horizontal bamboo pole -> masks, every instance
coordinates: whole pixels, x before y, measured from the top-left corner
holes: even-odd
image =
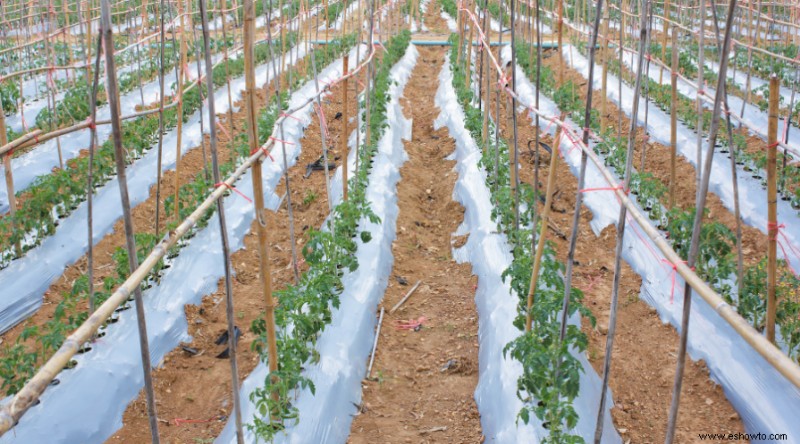
[[[36,130],[20,137],[0,148],[0,156],[4,155],[7,153],[12,152],[16,149],[23,145],[30,140],[34,139],[43,132],[40,130]]]

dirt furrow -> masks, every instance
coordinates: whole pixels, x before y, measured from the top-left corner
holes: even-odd
[[[361,414],[354,419],[349,443],[430,442],[476,443],[481,441],[480,419],[473,396],[478,372],[477,314],[474,297],[477,280],[467,264],[456,264],[451,255],[453,235],[463,218],[463,208],[451,198],[457,174],[453,169],[454,161],[445,159],[455,148],[445,129],[433,131],[433,122],[439,110],[434,105],[431,85],[435,83],[446,53],[443,48],[419,47],[420,57],[406,89],[402,102],[405,115],[413,119],[412,141],[405,144],[409,159],[401,169],[401,180],[398,185],[399,216],[397,238],[393,245],[394,267],[383,302],[386,312],[371,377],[365,380]],[[387,313],[417,282],[421,282],[415,293],[393,314]]]

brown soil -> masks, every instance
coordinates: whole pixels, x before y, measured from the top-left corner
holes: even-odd
[[[224,279],[220,279],[217,291],[204,297],[201,306],[185,306],[192,342],[185,345],[198,350],[200,354],[193,356],[178,347],[170,352],[153,374],[159,417],[162,423],[159,431],[163,442],[189,443],[216,437],[225,425],[225,420],[232,411],[232,401],[229,360],[214,358],[225,346],[214,346],[214,340],[227,328],[224,304],[220,303],[224,297]],[[237,351],[240,382],[257,366],[259,356],[250,348],[255,337],[250,330],[251,322],[263,314],[264,302],[258,267],[258,241],[254,224],[245,238],[245,248],[232,255],[232,262],[236,276],[233,285],[235,300],[236,324],[243,332]],[[324,173],[315,171],[308,179],[303,177],[306,172],[306,165],[315,161],[321,156],[321,136],[318,120],[314,119],[301,141],[303,150],[296,165],[290,169],[290,182],[298,256],[305,241],[304,231],[321,225],[328,212]],[[277,290],[294,283],[287,205],[286,199],[277,213],[268,212],[270,258],[272,269],[273,288]],[[139,397],[128,406],[123,418],[123,426],[107,442],[142,442],[149,438],[149,428],[144,393],[140,392]],[[336,86],[322,108],[329,120],[329,153],[338,165],[343,141],[341,119],[333,119],[337,112],[342,109],[341,87]],[[175,419],[210,420],[202,423],[176,424]],[[275,191],[280,197],[286,191],[283,179]],[[355,109],[354,91],[350,91],[350,113]],[[302,203],[311,193],[316,195],[316,199]],[[305,269],[301,259],[299,267],[301,274]],[[244,423],[252,422],[252,418],[243,418]]]
[[[383,303],[387,310],[381,330],[371,379],[365,379],[361,414],[353,422],[349,443],[428,442],[477,443],[482,441],[479,416],[473,395],[477,380],[478,351],[477,334],[477,314],[473,299],[477,281],[466,264],[457,264],[450,255],[454,232],[463,219],[463,208],[450,199],[457,175],[452,169],[454,162],[445,159],[455,148],[445,128],[433,132],[432,123],[439,110],[434,106],[431,85],[435,83],[445,55],[444,49],[420,47],[420,58],[405,90],[404,113],[413,119],[413,141],[404,144],[410,158],[401,169],[402,179],[398,185],[399,208],[397,240],[393,243],[394,269]],[[418,280],[422,282],[415,293],[393,315],[388,312]],[[423,319],[423,325],[419,331],[398,329],[398,323]],[[399,283],[400,278],[407,280],[407,286]]]
[[[616,406],[612,411],[614,422],[624,441],[647,443],[663,441],[670,401],[679,335],[671,326],[662,323],[655,310],[639,298],[641,279],[623,260],[619,293],[620,297],[610,383]],[[597,328],[592,329],[585,320],[582,328],[589,336],[588,357],[596,372],[602,375],[608,321],[616,239],[614,227],[608,227],[596,238],[589,225],[592,218],[591,211],[584,207],[580,218],[579,237],[575,255],[574,285],[584,291],[585,303],[597,319]],[[744,428],[738,416],[725,397],[721,387],[711,381],[705,363],[691,361],[686,367],[676,442],[695,442],[698,434],[709,431],[709,424],[727,432],[743,432]],[[557,168],[556,193],[551,216],[556,229],[567,236],[571,229],[577,181],[566,165],[561,161]],[[518,129],[521,148],[534,138],[534,128],[530,119],[521,114]],[[551,229],[548,233],[561,260],[566,260],[568,240]],[[532,184],[533,162],[530,156],[521,155],[521,180]],[[565,78],[580,86],[585,97],[585,80],[576,71],[567,69]],[[545,152],[540,161],[539,182],[546,183],[549,158]],[[657,158],[665,149],[648,149],[648,160]],[[678,202],[685,202],[695,192],[682,190]],[[557,72],[558,62],[556,55],[545,62]],[[608,102],[607,112],[616,123],[617,112]],[[503,118],[504,135],[510,135],[508,121]],[[723,211],[713,206],[712,212],[718,220]],[[655,174],[665,169],[648,167]],[[544,140],[549,144],[552,138],[545,135]],[[627,120],[623,118],[623,126],[627,128]],[[593,100],[599,100],[599,94],[595,94]]]

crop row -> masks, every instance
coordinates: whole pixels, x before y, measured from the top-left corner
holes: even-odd
[[[766,188],[766,150],[747,150],[747,143],[744,135],[737,133],[733,134],[733,144],[729,140],[727,132],[722,131],[718,139],[718,147],[721,153],[731,156],[731,146],[733,146],[736,162],[755,179],[760,180],[762,187]],[[790,164],[793,159],[791,155],[787,154],[788,161],[786,166],[779,162],[777,168],[777,173],[780,178],[778,182],[778,192],[783,200],[791,201],[791,205],[800,212],[800,169]],[[678,92],[676,113],[680,122],[693,131],[697,131],[698,114],[695,102]],[[647,85],[649,98],[663,111],[667,113],[671,112],[671,102],[672,94],[670,85],[662,85],[648,78]],[[681,69],[689,73],[696,73],[696,67],[691,56],[680,55]],[[619,61],[615,59],[608,62],[609,71],[630,81],[628,73],[621,71]],[[710,128],[712,115],[710,110],[703,108],[702,113],[702,131],[707,132]],[[721,117],[720,128],[726,128],[726,121]]]
[[[8,395],[12,395],[20,389],[42,363],[61,346],[67,334],[77,328],[88,316],[88,312],[83,308],[89,298],[89,279],[84,275],[75,281],[70,292],[64,292],[62,300],[57,306],[52,319],[40,326],[33,325],[26,327],[14,343],[5,347],[0,362],[0,376],[3,382],[1,387]],[[184,218],[199,205],[213,189],[213,183],[203,174],[197,174],[194,180],[182,186],[179,191],[180,218]],[[113,255],[115,273],[105,278],[101,290],[93,292],[95,304],[101,304],[110,296],[111,292],[128,278],[129,270],[127,250],[118,246]],[[165,260],[160,261],[149,273],[141,286],[144,291],[159,282],[163,271],[171,266],[172,261],[198,230],[206,226],[214,211],[214,207],[199,219],[188,236],[169,251]],[[228,175],[244,160],[249,157],[249,144],[244,133],[237,135],[232,144],[232,158],[220,165],[220,172],[223,177]],[[135,234],[138,258],[140,264],[160,240],[152,233],[143,232]],[[273,105],[260,115],[260,125],[268,136],[271,132],[277,115],[277,107]],[[320,60],[329,60],[335,48],[318,50]],[[171,214],[174,196],[169,196],[165,202],[166,209]],[[181,221],[170,221],[167,229],[173,229]],[[118,318],[111,318],[105,325],[115,323]],[[130,308],[127,302],[117,312]],[[82,351],[91,350],[87,346]]]
[[[346,269],[352,271],[359,267],[355,255],[358,245],[355,239],[359,235],[362,242],[369,242],[372,234],[358,228],[362,221],[381,222],[371,209],[366,196],[368,177],[380,138],[387,126],[386,115],[389,93],[391,68],[404,54],[411,38],[409,31],[402,31],[399,35],[392,37],[386,45],[387,50],[375,68],[375,78],[370,92],[373,96],[370,120],[371,138],[360,148],[358,169],[348,183],[349,197],[334,207],[327,222],[327,229],[309,230],[308,239],[301,251],[308,267],[298,283],[275,293],[280,302],[275,313],[276,324],[283,333],[278,336],[278,356],[268,356],[265,321],[263,317],[254,321],[251,328],[257,337],[252,346],[266,363],[271,359],[277,359],[280,369],[267,375],[263,386],[254,390],[250,397],[258,411],[250,427],[257,436],[268,442],[291,420],[298,420],[298,410],[292,403],[294,389],[299,386],[314,391],[313,383],[301,374],[304,367],[320,360],[314,346],[321,332],[331,321],[333,310],[339,306],[339,296],[343,290],[342,278]],[[351,35],[339,44],[346,48],[355,44],[355,36]]]
[[[560,314],[566,286],[562,276],[564,265],[556,259],[552,245],[546,242],[542,260],[542,270],[537,283],[535,302],[531,309],[532,327],[507,345],[504,351],[522,364],[523,373],[517,382],[519,396],[525,403],[518,416],[527,424],[532,414],[542,421],[549,433],[548,442],[574,442],[582,438],[569,432],[578,423],[578,415],[572,404],[580,392],[579,380],[583,367],[570,350],[580,353],[586,350],[588,339],[577,325],[568,325],[564,340],[560,338]],[[509,174],[509,147],[501,138],[499,144],[494,144],[493,135],[497,128],[492,124],[487,135],[488,148],[484,150],[480,163],[487,172],[486,180],[495,205],[492,216],[513,247],[513,259],[509,268],[503,272],[503,279],[510,279],[511,287],[520,300],[515,326],[524,331],[525,318],[528,314],[527,299],[533,261],[533,212],[536,207],[533,186],[522,182],[517,190],[519,202],[519,218],[517,223],[515,212],[515,198]],[[482,113],[476,106],[476,96],[465,85],[466,68],[457,62],[457,37],[451,36],[450,64],[453,71],[453,86],[466,117],[465,126],[475,140],[483,140]],[[569,316],[579,313],[593,324],[595,320],[590,311],[582,304],[583,292],[573,287],[570,294]]]
[[[81,157],[71,161],[65,169],[56,171],[49,175],[40,177],[24,192],[28,197],[22,201],[15,215],[8,215],[0,220],[0,268],[4,267],[18,255],[13,246],[20,242],[24,252],[40,244],[44,238],[53,234],[61,219],[72,213],[87,196],[86,179],[90,167],[88,157]],[[158,114],[150,114],[122,124],[122,136],[126,143],[128,165],[140,157],[158,140],[159,120]],[[99,188],[115,175],[113,142],[109,139],[98,148],[94,157],[93,172],[95,188]],[[183,95],[184,113],[184,122],[199,108],[207,92],[204,86],[190,90]],[[229,60],[229,72],[232,77],[240,76],[244,71],[244,58],[238,58]],[[212,75],[216,87],[224,85],[226,80],[226,66],[222,64],[214,68]],[[255,47],[255,63],[261,63],[268,59],[269,51],[268,43],[262,43]],[[177,125],[178,113],[174,107],[164,111],[165,128],[169,129]],[[286,36],[289,47],[294,42],[295,34],[290,33]],[[280,39],[272,41],[277,48],[281,48]]]
[[[706,219],[701,231],[697,262],[695,271],[760,332],[765,329],[767,291],[766,282],[766,258],[745,266],[742,285],[738,287],[735,273],[737,266],[735,250],[736,236],[730,228],[718,221]],[[693,224],[696,212],[695,207],[668,209],[663,201],[668,188],[657,178],[651,174],[634,171],[629,186],[632,193],[657,227],[666,232],[674,250],[685,260],[688,256]],[[777,294],[777,320],[787,354],[794,359],[800,361],[800,281],[789,269],[785,261],[780,260]],[[600,129],[598,115],[593,113],[590,124],[600,140],[593,144],[593,149],[618,176],[623,176],[627,155],[627,144],[625,138],[618,138],[612,128]],[[543,94],[552,94],[561,110],[573,110],[583,105],[576,86],[567,83],[554,92],[542,88]],[[583,114],[572,111],[571,116],[579,125],[583,125]],[[543,66],[543,78],[553,74],[548,67]],[[529,66],[521,62],[530,76]]]

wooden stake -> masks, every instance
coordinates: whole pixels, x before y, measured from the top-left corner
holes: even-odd
[[[272,284],[270,254],[268,247],[267,229],[268,223],[264,203],[264,196],[262,176],[262,159],[253,162],[251,175],[254,197],[254,209],[257,222],[256,229],[258,240],[259,266],[262,294],[265,300],[265,323],[266,327],[268,366],[274,382],[278,377],[274,375],[278,370],[275,313],[276,303],[272,290]],[[255,100],[254,52],[253,45],[255,29],[254,22],[254,10],[252,0],[244,0],[244,42],[246,91],[244,95],[247,114],[246,118],[249,143],[251,152],[257,152],[259,148],[258,130]],[[276,391],[271,394],[273,400],[278,401],[279,393]],[[273,69],[277,70],[277,62],[273,59]],[[280,77],[276,77],[274,81],[279,85]]]
[[[385,311],[383,306],[381,307],[381,311],[373,344],[372,350],[368,367],[367,379],[369,380],[371,377],[371,372],[375,357],[375,354],[377,346]]]
[[[677,154],[677,79],[679,66],[678,51],[678,26],[672,25],[672,44],[671,77],[671,106],[670,110],[671,122],[671,133],[670,144],[671,148],[670,157],[670,172],[668,209],[675,209],[675,203],[676,174]]]
[[[601,88],[600,128],[601,132],[605,130],[606,122],[607,91],[608,65],[610,60],[609,53],[609,23],[610,19],[608,11],[606,9],[603,22],[603,46],[601,52],[602,73]]]
[[[184,113],[183,104],[183,84],[186,73],[187,59],[186,26],[184,10],[184,0],[177,0],[178,6],[178,13],[180,17],[180,62],[177,86],[178,102],[177,115],[177,119],[176,164],[174,187],[174,216],[175,220],[179,220],[179,210],[180,170],[182,151],[181,153],[183,118]],[[189,20],[190,25],[192,20]]]
[[[414,285],[401,300],[396,303],[389,312],[389,314],[392,314],[402,306],[418,288],[422,280],[418,280]]]
[[[663,63],[667,64],[666,55],[667,36],[668,24],[671,16],[670,11],[670,0],[665,0],[663,13],[662,28],[661,51],[661,58]],[[664,69],[660,69],[659,84],[662,84],[663,79],[663,75]],[[674,44],[672,48],[675,48]],[[674,34],[674,28],[673,31]]]
[[[554,145],[551,151],[545,202],[543,211],[541,215],[541,223],[542,229],[539,238],[535,253],[530,283],[527,299],[526,322],[525,332],[529,332],[532,327],[532,315],[531,313],[534,301],[541,264],[541,260],[545,244],[547,230],[544,228],[549,220],[556,178],[556,171],[559,155],[559,150],[562,128],[558,126],[555,134]],[[566,115],[562,113],[560,120],[564,120]]]
[[[768,287],[766,329],[766,337],[770,342],[775,343],[775,329],[777,304],[776,297],[777,271],[777,238],[779,229],[777,223],[777,164],[776,160],[779,102],[779,78],[773,73],[770,78],[769,89],[768,129],[767,146],[767,178],[768,186],[767,193],[768,215],[768,249],[767,253],[768,263]]]
[[[557,27],[557,38],[559,58],[559,79],[564,79],[564,67],[563,44],[563,0],[558,0]]]
[[[129,271],[132,275],[138,268],[138,258],[134,235],[134,228],[132,219],[127,185],[126,164],[126,156],[122,144],[122,135],[119,106],[118,102],[119,96],[115,67],[113,35],[111,21],[109,0],[101,0],[101,29],[105,51],[106,88],[111,116],[113,141],[115,152],[116,171],[118,179],[120,196],[123,213],[129,267]],[[155,444],[159,443],[158,420],[151,371],[151,365],[145,314],[141,291],[141,287],[137,286],[134,291],[134,297],[137,317],[142,368],[144,379],[148,416],[151,433],[151,441]]]
[[[229,358],[231,375],[231,387],[233,402],[233,414],[238,444],[244,444],[242,424],[238,369],[236,357],[237,341],[236,340],[231,266],[228,234],[222,194],[216,200],[218,219],[219,223],[225,279],[226,318],[227,322]],[[213,70],[211,58],[210,42],[205,0],[201,0],[199,4],[202,23],[203,40],[206,74],[205,79],[208,92],[208,112],[213,179],[215,184],[222,184],[220,173],[217,149],[216,118],[214,93]],[[252,52],[243,54],[245,61],[249,60],[249,69],[245,70],[254,82],[254,70],[252,65],[254,57]],[[252,24],[254,12],[252,0],[248,0],[249,16]],[[250,93],[255,94],[255,89],[251,82]]]
[[[484,88],[486,96],[483,106],[483,128],[482,133],[484,149],[488,152],[489,130],[489,121],[491,98],[491,71],[490,64],[487,59],[484,64],[484,70],[485,86]],[[489,21],[489,12],[488,8],[484,8],[484,29]],[[491,50],[491,46],[483,48],[482,57],[484,53]]]
[[[348,196],[348,155],[349,151],[348,142],[349,137],[348,126],[348,78],[345,78],[343,84],[343,97],[342,101],[343,105],[343,124],[342,145],[342,176],[343,200],[347,202]],[[346,53],[343,58],[343,75],[347,75],[349,71],[349,57]]]
[[[17,209],[17,205],[13,180],[12,161],[13,149],[3,155],[4,172],[9,204],[9,215],[14,225],[13,230],[18,229],[14,217]],[[8,143],[7,130],[5,120],[5,112],[4,113],[0,106],[0,146],[6,146]],[[22,255],[21,243],[18,240],[15,244],[15,248],[16,256],[18,257]]]
[[[712,114],[707,153],[704,159],[702,176],[698,190],[695,216],[692,229],[691,243],[687,258],[686,265],[691,268],[695,265],[698,253],[710,178],[725,88],[723,86],[726,80],[729,57],[729,47],[731,40],[731,30],[737,4],[737,0],[731,0],[729,4],[725,26],[725,37],[720,47],[727,49],[721,51],[716,92]],[[665,444],[671,444],[675,436],[686,357],[693,288],[687,280],[684,286],[683,305],[678,354],[666,435]],[[698,172],[702,163],[698,163]]]

